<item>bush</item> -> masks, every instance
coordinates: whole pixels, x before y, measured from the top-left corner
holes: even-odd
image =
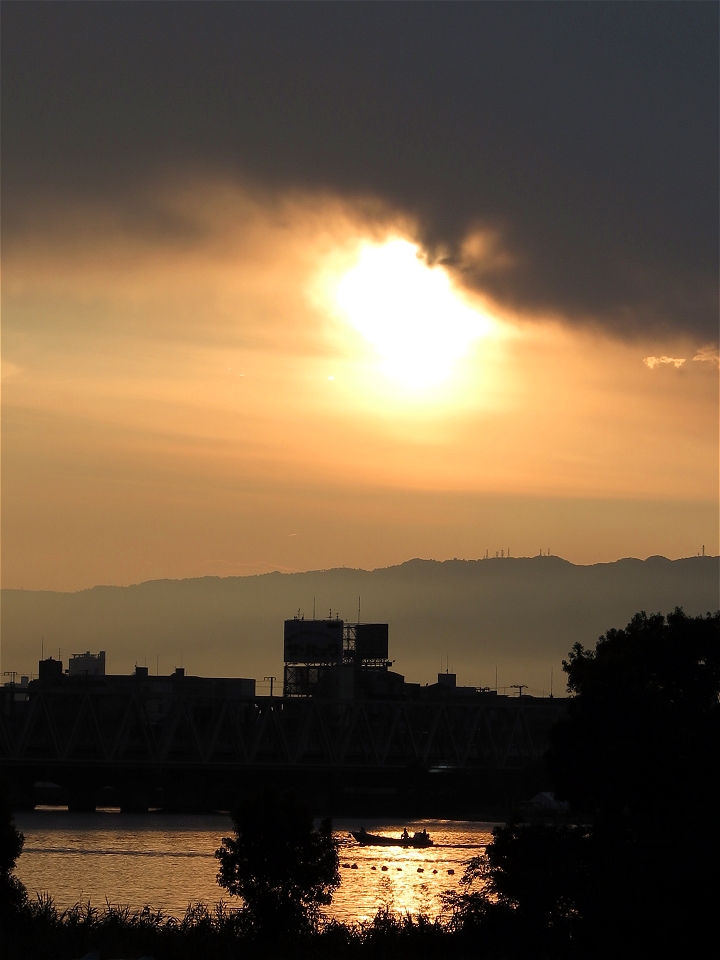
[[[243,899],[242,916],[249,932],[264,938],[275,938],[311,932],[317,929],[321,907],[331,904],[333,892],[340,883],[337,847],[330,820],[325,820],[317,831],[313,829],[313,820],[307,809],[292,796],[267,793],[248,797],[233,815],[235,836],[225,837],[216,855],[220,863],[218,883],[232,895]]]

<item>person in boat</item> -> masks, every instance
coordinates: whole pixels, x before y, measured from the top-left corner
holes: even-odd
[[[411,838],[410,837],[406,828],[405,828],[401,836],[401,840],[403,841],[407,841]]]

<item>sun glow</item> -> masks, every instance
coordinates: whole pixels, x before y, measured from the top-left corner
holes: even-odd
[[[362,247],[356,264],[343,274],[337,285],[335,300],[340,313],[368,342],[376,352],[383,372],[409,389],[422,389],[440,384],[449,379],[458,361],[467,354],[473,341],[490,334],[494,325],[489,317],[465,303],[453,288],[447,272],[442,266],[428,266],[415,245],[403,239],[393,239],[381,245],[366,245]]]

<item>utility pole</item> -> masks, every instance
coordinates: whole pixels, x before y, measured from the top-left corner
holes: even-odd
[[[274,696],[273,695],[273,693],[274,681],[276,680],[276,676],[265,676],[263,679],[270,682],[270,697]]]

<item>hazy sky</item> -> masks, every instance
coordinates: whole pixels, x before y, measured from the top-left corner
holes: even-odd
[[[673,557],[718,550],[718,7],[707,3],[244,4],[244,3],[5,4],[3,12],[3,272],[2,585],[63,590],[156,578],[391,564],[416,555],[441,559],[548,550],[580,563],[660,553]]]

